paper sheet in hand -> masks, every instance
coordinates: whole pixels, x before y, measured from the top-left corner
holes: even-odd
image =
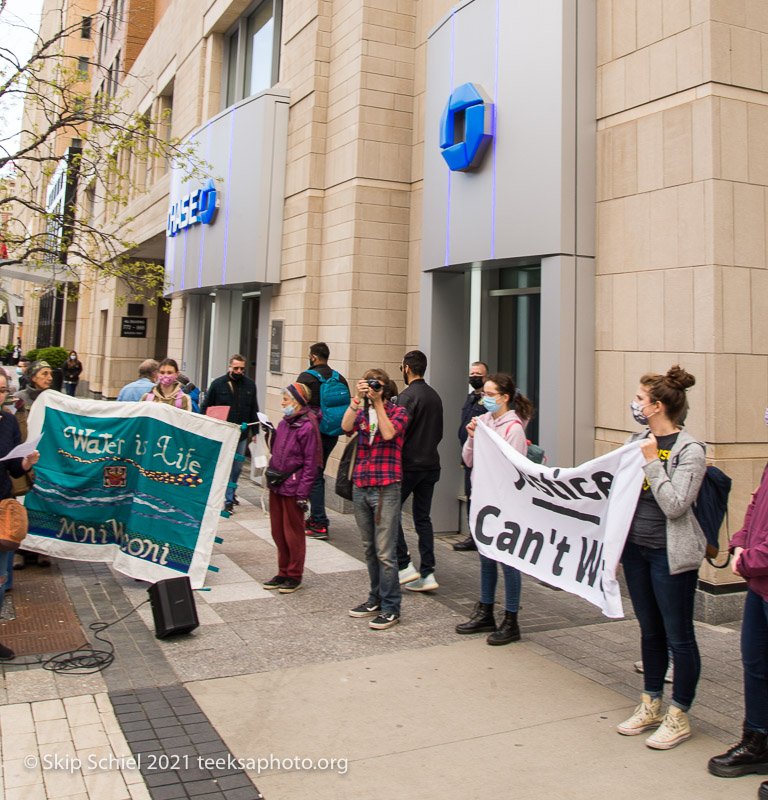
[[[22,458],[29,455],[36,450],[38,444],[42,438],[42,434],[21,444],[14,448],[8,453],[4,457],[0,458],[0,461],[4,461],[16,458]]]

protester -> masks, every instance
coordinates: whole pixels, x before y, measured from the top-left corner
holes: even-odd
[[[185,373],[179,372],[177,378],[182,387],[183,392],[190,397],[193,412],[199,413],[200,389],[194,384],[191,381]]]
[[[440,463],[438,447],[443,435],[443,410],[440,395],[423,380],[427,365],[427,356],[417,349],[405,354],[400,368],[407,387],[397,396],[397,405],[404,408],[408,415],[408,425],[404,436],[402,456],[403,479],[401,489],[401,505],[413,494],[412,513],[417,536],[420,558],[419,572],[414,569],[400,519],[398,525],[397,557],[400,584],[413,591],[430,591],[439,588],[434,574],[436,565],[431,510],[434,488],[440,477]]]
[[[12,496],[12,484],[9,476],[20,477],[27,473],[39,461],[39,453],[36,449],[26,457],[0,461],[0,500],[6,499]],[[4,457],[14,448],[21,444],[22,438],[18,423],[14,415],[3,409],[0,413],[0,457]],[[14,550],[7,553],[0,553],[0,610],[1,610],[13,562]],[[3,373],[0,377],[0,403],[4,403],[8,395],[8,386],[6,377]],[[0,644],[0,660],[9,660],[14,658],[15,654],[10,648]]]
[[[167,358],[160,362],[158,370],[158,383],[149,392],[142,396],[141,401],[158,402],[174,406],[176,408],[192,412],[192,402],[190,396],[183,391],[183,387],[178,379],[179,375],[178,363],[173,359]]]
[[[338,441],[338,433],[325,433],[325,429],[334,424],[339,424],[344,410],[350,399],[347,379],[328,365],[330,351],[326,342],[318,342],[309,347],[309,368],[298,376],[297,381],[307,386],[311,393],[309,404],[319,410],[323,405],[324,393],[331,391],[335,398],[344,398],[340,413],[335,414],[336,420],[331,419],[335,409],[324,408],[321,426],[322,458],[317,477],[310,494],[310,514],[306,522],[306,536],[317,539],[328,539],[329,520],[325,508],[325,484],[324,473],[330,455]]]
[[[461,412],[461,420],[458,432],[458,437],[462,448],[467,439],[468,435],[466,427],[474,417],[480,416],[486,412],[482,399],[483,388],[489,373],[488,365],[478,360],[470,366],[468,382],[472,388],[466,399]],[[464,484],[468,518],[470,513],[471,493],[471,467],[467,466],[462,459],[462,466],[464,474]],[[452,545],[455,551],[472,551],[478,549],[471,534],[464,539]]]
[[[407,411],[389,401],[394,392],[388,374],[382,369],[369,369],[356,386],[356,393],[342,419],[342,427],[346,433],[358,432],[357,455],[352,476],[354,515],[361,534],[370,583],[368,600],[349,611],[351,617],[373,617],[368,626],[378,630],[391,627],[400,621],[401,594],[396,557],[396,546],[401,500],[403,436],[408,422]]]
[[[26,369],[25,374],[28,386],[13,395],[24,405],[16,411],[15,419],[21,433],[21,441],[25,441],[27,437],[27,420],[30,409],[39,396],[45,391],[49,390],[52,383],[52,372],[49,364],[43,360],[37,360]],[[28,564],[35,564],[40,567],[49,567],[51,562],[45,555],[22,549],[16,550],[13,569],[18,570],[24,569]],[[12,487],[16,494],[25,493],[31,489],[31,485]],[[16,478],[23,478],[25,474],[19,475],[11,474]]]
[[[65,393],[71,396],[75,396],[77,387],[83,368],[83,366],[78,357],[76,351],[70,351],[66,364],[62,367],[63,379],[63,386]]]
[[[630,596],[641,630],[641,647],[644,672],[644,693],[632,716],[618,726],[617,731],[624,735],[636,735],[653,728],[659,729],[644,741],[652,749],[671,749],[692,736],[687,711],[694,699],[701,668],[693,621],[694,600],[700,564],[704,556],[706,540],[691,508],[698,494],[706,468],[705,447],[681,427],[679,420],[686,404],[686,389],[695,384],[695,377],[675,364],[665,375],[647,374],[642,377],[631,407],[634,420],[648,428],[629,437],[628,442],[641,441],[645,478],[621,560]],[[664,679],[669,660],[670,649],[675,664],[671,702],[667,714],[662,713]]]
[[[143,396],[152,390],[157,381],[157,374],[159,366],[158,362],[153,359],[147,359],[140,364],[138,372],[139,378],[123,387],[118,394],[117,400],[121,402],[129,402],[140,401]]]
[[[16,369],[17,379],[19,390],[26,388],[29,382],[26,373],[31,363],[30,359],[25,356],[20,356]]]
[[[285,388],[281,403],[284,415],[277,428],[272,442],[271,457],[266,473],[267,483],[270,490],[270,516],[271,532],[278,551],[278,574],[261,585],[266,589],[276,589],[281,593],[291,593],[301,588],[306,550],[306,538],[304,524],[304,511],[310,491],[317,477],[317,467],[322,456],[318,416],[319,412],[307,405],[311,394],[306,384],[294,383]]]
[[[768,466],[765,467],[760,485],[754,493],[746,512],[743,526],[732,537],[729,547],[732,554],[731,571],[746,580],[747,588],[741,631],[741,654],[743,670],[745,715],[742,739],[725,753],[710,759],[708,767],[712,774],[722,777],[735,777],[753,773],[768,774],[768,507]],[[768,798],[768,780],[760,785],[759,798]],[[764,417],[768,425],[768,409]]]
[[[237,354],[230,356],[228,374],[215,379],[210,385],[200,411],[205,414],[208,408],[216,406],[228,406],[227,421],[240,425],[250,425],[242,429],[225,496],[225,510],[232,514],[237,500],[234,487],[240,475],[248,442],[249,430],[253,433],[258,432],[258,425],[251,425],[257,421],[258,407],[256,383],[245,374],[246,364],[244,356]]]
[[[467,425],[467,437],[462,450],[462,461],[471,469],[474,462],[474,435],[479,422],[507,441],[518,452],[525,455],[528,447],[524,428],[535,413],[530,400],[518,392],[513,379],[505,373],[496,373],[488,378],[483,387],[483,402],[486,413],[479,417],[473,417]],[[499,563],[480,554],[481,570],[481,599],[476,604],[472,614],[467,622],[457,625],[455,631],[460,634],[491,632],[486,641],[490,645],[503,645],[521,639],[518,617],[521,589],[521,576],[518,570],[506,564],[501,564],[505,585],[505,611],[501,624],[497,627],[493,611]]]

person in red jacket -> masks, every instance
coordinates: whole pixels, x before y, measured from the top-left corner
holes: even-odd
[[[275,589],[282,593],[291,593],[301,588],[306,549],[304,514],[310,492],[317,476],[317,469],[322,457],[318,416],[321,412],[308,406],[310,391],[305,384],[291,383],[284,391],[281,403],[284,415],[276,430],[271,449],[272,453],[266,476],[270,492],[270,512],[271,532],[278,551],[278,574],[261,585],[266,589]]]
[[[710,759],[708,767],[711,774],[722,777],[735,777],[751,773],[768,774],[768,464],[762,476],[762,480],[747,509],[743,526],[731,539],[730,548],[732,555],[731,568],[734,574],[745,578],[748,587],[743,614],[741,637],[741,649],[744,678],[745,715],[742,740],[725,753]],[[768,780],[761,784],[758,795],[761,800],[768,800]],[[768,409],[765,420],[768,425]]]

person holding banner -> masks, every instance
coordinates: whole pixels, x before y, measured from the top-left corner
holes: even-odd
[[[647,374],[641,378],[631,409],[634,419],[647,429],[628,438],[628,442],[641,441],[645,478],[621,559],[630,596],[641,630],[641,646],[644,669],[644,693],[632,716],[616,727],[621,735],[637,735],[653,728],[659,729],[644,741],[652,749],[668,750],[691,737],[691,731],[687,713],[693,701],[700,674],[701,664],[693,623],[694,600],[700,564],[704,556],[706,540],[691,507],[697,497],[706,469],[705,447],[681,427],[679,420],[686,407],[686,390],[695,384],[695,377],[675,364],[665,375]],[[662,714],[662,697],[670,650],[675,665],[671,702],[667,714]]]
[[[488,378],[483,387],[483,404],[488,413],[472,418],[466,427],[468,435],[462,450],[462,459],[469,469],[473,468],[474,436],[478,423],[485,425],[507,441],[516,450],[525,456],[527,449],[525,426],[535,413],[531,401],[518,391],[511,376],[501,373],[496,373]],[[518,618],[521,589],[521,578],[519,570],[502,563],[505,586],[505,612],[501,625],[497,628],[493,610],[499,563],[480,554],[481,570],[481,599],[476,604],[472,614],[467,622],[457,625],[455,631],[460,634],[491,632],[486,641],[490,645],[503,645],[521,639]]]
[[[768,466],[765,467],[759,488],[754,492],[746,513],[743,525],[733,536],[728,547],[732,554],[731,569],[734,574],[745,579],[748,589],[745,600],[741,632],[741,654],[743,670],[745,711],[742,740],[725,753],[711,758],[708,765],[709,772],[719,777],[736,777],[748,774],[768,774],[768,675],[765,668],[768,663]],[[768,780],[759,787],[758,798],[768,798]],[[768,425],[768,409],[764,418]]]
[[[270,493],[270,514],[271,532],[278,551],[278,574],[261,585],[268,590],[276,589],[281,593],[291,593],[301,588],[306,551],[304,516],[310,493],[317,476],[318,465],[323,460],[318,417],[321,413],[308,405],[311,393],[304,383],[291,383],[284,391],[281,403],[284,415],[277,428],[271,448],[272,455],[265,474]]]
[[[16,458],[5,461],[0,461],[0,500],[12,497],[12,484],[9,476],[20,477],[29,471],[39,461],[39,454],[36,450],[23,458]],[[21,443],[21,434],[18,422],[13,414],[3,410],[0,414],[0,457],[4,456]],[[14,551],[6,553],[0,553],[0,609],[1,611],[10,572],[12,568]],[[0,374],[0,404],[4,403],[9,392],[6,374]],[[0,660],[9,660],[15,657],[14,651],[0,643]]]
[[[164,403],[183,410],[192,411],[192,402],[190,396],[183,391],[183,386],[179,379],[179,370],[177,362],[173,359],[167,358],[160,362],[158,370],[158,382],[156,386],[142,397],[141,401]]]

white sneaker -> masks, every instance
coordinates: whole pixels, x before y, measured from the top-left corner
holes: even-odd
[[[407,590],[416,591],[430,591],[438,589],[439,585],[436,580],[433,573],[424,577],[420,577],[416,580],[407,583],[405,587]]]
[[[418,570],[417,571],[411,561],[407,566],[399,571],[399,584],[402,585],[416,580],[420,578],[420,574]]]
[[[668,684],[672,684],[674,677],[674,666],[671,659],[669,665],[665,675],[664,682]],[[644,674],[644,668],[643,661],[639,660],[634,662],[634,668],[637,673]]]
[[[658,726],[662,723],[663,717],[661,710],[661,698],[652,699],[648,694],[642,693],[641,702],[635,709],[632,716],[617,726],[617,730],[620,734],[629,736],[633,735],[637,735],[645,731]]]
[[[673,748],[682,742],[690,738],[692,734],[689,721],[688,714],[675,706],[670,706],[658,730],[646,739],[645,743],[650,749],[667,750]]]

